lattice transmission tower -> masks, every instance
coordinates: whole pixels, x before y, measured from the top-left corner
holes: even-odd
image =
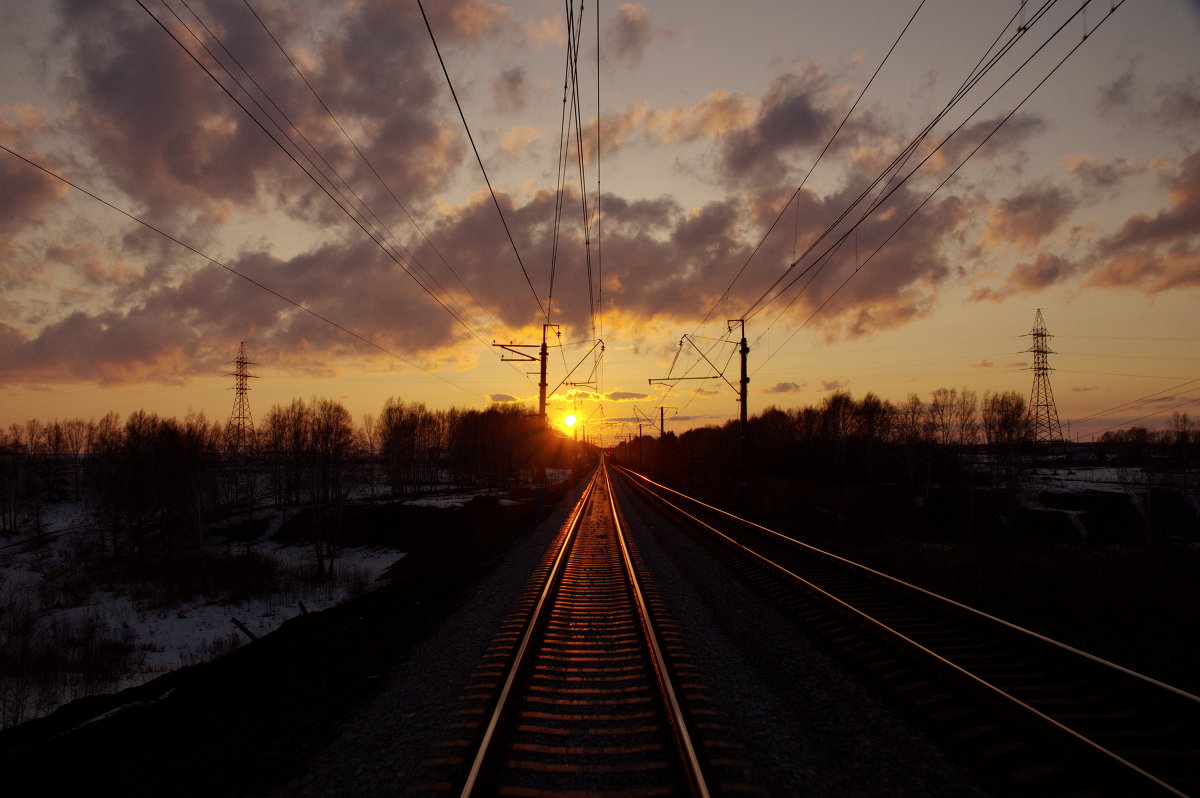
[[[1048,356],[1055,353],[1049,348],[1049,340],[1052,336],[1048,333],[1040,307],[1036,312],[1034,327],[1029,335],[1032,339],[1031,348],[1025,351],[1034,354],[1034,363],[1032,367],[1034,378],[1028,409],[1032,441],[1037,444],[1048,444],[1052,447],[1063,442],[1062,432],[1049,377],[1051,369],[1048,363]]]
[[[226,448],[229,453],[238,456],[254,448],[254,426],[248,398],[249,380],[257,377],[249,373],[248,367],[255,364],[249,361],[246,352],[245,344],[241,341],[236,359],[234,361],[235,371],[226,375],[235,377],[235,399],[229,422],[226,428]]]

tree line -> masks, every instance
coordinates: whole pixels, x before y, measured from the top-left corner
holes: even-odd
[[[107,533],[114,549],[139,546],[143,535],[170,528],[173,540],[200,539],[213,515],[233,507],[267,503],[279,507],[304,506],[333,517],[355,491],[396,495],[450,486],[505,489],[537,483],[542,467],[570,464],[569,442],[549,432],[525,406],[495,405],[483,410],[461,409],[432,410],[423,404],[389,398],[378,415],[366,415],[356,424],[347,408],[336,400],[316,398],[275,405],[263,415],[248,444],[233,454],[229,445],[231,428],[193,412],[181,420],[139,410],[123,420],[111,412],[98,419],[32,420],[0,430],[0,534],[41,531],[47,501],[84,500]]]
[[[984,478],[991,487],[1012,487],[1037,454],[1063,456],[1063,448],[1034,447],[1027,403],[1017,392],[985,392],[982,397],[971,389],[941,388],[925,403],[915,392],[898,404],[869,393],[858,399],[843,390],[829,394],[818,404],[784,410],[773,406],[748,419],[745,434],[745,478],[768,476],[813,480],[903,484],[911,493],[926,493],[932,485],[960,487]],[[681,483],[695,482],[700,473],[715,480],[736,478],[743,444],[739,422],[731,420],[723,425],[696,428],[682,433],[627,441],[615,448],[619,460],[673,472]],[[1140,427],[1106,432],[1099,441],[1104,452],[1138,465],[1150,454],[1172,453],[1181,462],[1187,462],[1200,442],[1200,432],[1187,415],[1176,412],[1167,428],[1155,431]]]

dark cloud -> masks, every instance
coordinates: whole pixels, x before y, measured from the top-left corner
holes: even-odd
[[[762,102],[756,118],[747,126],[723,136],[720,146],[720,164],[724,178],[734,184],[764,183],[772,185],[788,181],[789,171],[785,157],[801,148],[818,146],[826,140],[837,124],[836,108],[830,106],[827,94],[833,83],[829,77],[814,66],[799,73],[786,73],[775,78]]]
[[[280,200],[292,215],[323,224],[346,224],[345,216],[297,165],[140,7],[62,0],[64,52],[72,67],[64,84],[85,137],[88,153],[111,182],[163,221],[173,214],[196,215],[229,202],[243,207]],[[358,131],[357,145],[404,198],[422,197],[447,182],[465,150],[461,139],[435,119],[445,89],[429,58],[427,37],[412,8],[375,0],[358,4],[323,30],[306,29],[287,5],[271,6],[260,12],[281,41],[316,39],[305,75],[334,113]],[[229,4],[203,7],[204,21],[233,55],[212,43],[211,48],[246,85],[249,95],[237,88],[172,16],[163,11],[161,20],[225,82],[241,103],[311,172],[324,174],[334,195],[344,190],[337,175],[376,198],[386,195],[328,115],[246,9]],[[438,3],[436,15],[448,37],[469,36],[489,15],[486,3]],[[253,86],[232,63],[234,56],[263,90]],[[195,19],[186,19],[193,31],[205,33]],[[310,144],[320,148],[320,157],[311,154]],[[290,128],[283,114],[301,131]]]
[[[1054,233],[1076,207],[1076,201],[1066,190],[1050,185],[1041,185],[1026,188],[1016,195],[1002,199],[995,208],[985,227],[982,244],[986,249],[1009,245],[1028,250],[1035,248],[1047,237]]]
[[[1099,104],[1102,109],[1111,113],[1122,113],[1130,109],[1138,92],[1135,83],[1133,69],[1127,69],[1109,83],[1099,88]]]
[[[1084,186],[1091,189],[1112,189],[1120,185],[1126,178],[1144,173],[1145,169],[1128,159],[1117,159],[1102,163],[1090,157],[1079,157],[1071,160],[1067,165],[1067,169],[1076,175]]]
[[[1175,125],[1185,128],[1194,128],[1200,124],[1200,79],[1194,75],[1180,82],[1160,87],[1157,92],[1160,102],[1157,116],[1167,125]]]
[[[619,391],[613,391],[608,393],[603,397],[610,401],[620,402],[623,401],[641,401],[651,398],[651,395],[643,392]]]
[[[1095,248],[1099,264],[1086,281],[1085,285],[1107,288],[1134,287],[1151,294],[1172,289],[1200,286],[1200,149],[1183,159],[1171,187],[1168,207],[1152,215],[1140,214],[1127,219],[1117,232],[1100,240]]]
[[[488,400],[494,403],[514,403],[519,401],[517,398],[509,394],[497,393],[497,394],[488,394]]]
[[[844,388],[848,385],[848,381],[844,380],[823,380],[821,383],[821,390],[826,392],[839,390],[839,389]]]
[[[1019,263],[1012,267],[1005,278],[1004,285],[998,288],[985,287],[974,290],[970,297],[973,302],[986,301],[1001,302],[1014,295],[1035,293],[1063,282],[1078,271],[1078,264],[1053,253],[1042,252],[1033,261]]]
[[[522,68],[513,67],[500,72],[494,79],[492,85],[492,98],[497,109],[502,112],[511,113],[522,111],[526,106],[529,88],[526,73]]]
[[[605,32],[605,56],[613,58],[629,67],[636,67],[640,65],[646,50],[656,39],[669,34],[666,30],[651,25],[647,8],[639,3],[623,3],[618,5],[615,15]]]
[[[790,381],[788,382],[780,382],[763,390],[763,393],[772,395],[798,393],[804,389],[805,385]]]

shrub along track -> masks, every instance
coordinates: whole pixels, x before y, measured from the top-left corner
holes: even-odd
[[[405,530],[413,546],[393,570],[391,582],[337,608],[292,619],[271,635],[211,662],[184,668],[118,694],[77,700],[46,717],[0,732],[0,769],[5,796],[62,794],[197,795],[257,794],[299,772],[314,753],[327,745],[342,721],[380,688],[394,663],[468,597],[472,585],[489,571],[536,522],[528,506],[503,506],[492,500],[476,500],[462,508],[445,512],[433,529]]]

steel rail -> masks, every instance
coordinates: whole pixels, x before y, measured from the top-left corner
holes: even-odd
[[[677,491],[630,469],[614,466],[619,473],[676,495],[708,510],[726,517],[735,522],[760,531],[786,544],[814,554],[896,586],[915,592],[933,600],[953,607],[968,614],[1005,627],[1022,635],[1028,636],[1066,652],[1089,660],[1106,668],[1120,672],[1156,688],[1168,691],[1200,707],[1200,696],[1191,693],[1064,643],[913,584],[798,540]]]
[[[625,531],[608,475],[607,464],[603,461],[601,468],[609,488],[608,497],[618,541],[646,639],[651,650],[656,676],[669,710],[668,714],[680,753],[686,764],[686,774],[693,794],[702,798],[709,798],[710,794],[696,750],[688,731],[686,718],[670,678],[666,659],[658,642],[650,611],[637,576],[626,539]]]
[[[752,560],[816,595],[867,627],[917,653],[939,668],[951,673],[1002,702],[1017,709],[1127,772],[1147,781],[1147,785],[1168,794],[1186,798],[1187,794],[1105,747],[882,622],[874,618],[801,576],[752,549],[638,482],[649,483],[738,522],[770,534],[791,545],[834,560],[860,571],[915,591],[1032,637],[1144,681],[1194,701],[1200,701],[1191,694],[1040,635],[849,560],[802,543],[772,530],[707,504],[655,482],[636,472],[617,467],[618,472],[625,476],[630,484],[730,544]]]
[[[550,596],[557,584],[561,569],[597,483],[600,471],[596,471],[572,513],[567,524],[568,531],[554,561],[509,668],[504,682],[460,794],[460,798],[469,798],[475,790],[502,716],[506,708],[514,685],[525,659],[526,653],[541,622],[543,612]]]

